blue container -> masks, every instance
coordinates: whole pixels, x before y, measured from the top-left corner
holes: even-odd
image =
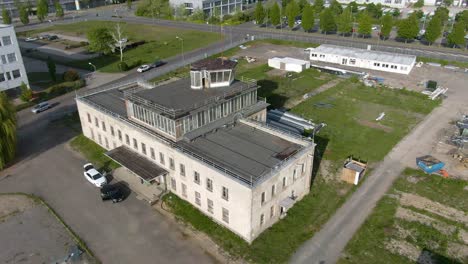
[[[417,158],[416,157],[416,162],[417,166],[421,168],[425,173],[431,174],[440,170],[444,167],[445,164],[439,160],[429,155],[421,157]]]

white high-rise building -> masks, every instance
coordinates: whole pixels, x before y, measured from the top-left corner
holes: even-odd
[[[0,24],[0,91],[4,91],[17,88],[21,85],[22,82],[29,86],[28,78],[26,72],[21,54],[15,32],[14,27],[11,25]]]

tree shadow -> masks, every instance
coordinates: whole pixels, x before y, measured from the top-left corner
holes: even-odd
[[[258,95],[261,97],[265,97],[270,105],[270,108],[278,108],[283,107],[285,103],[288,98],[282,95],[273,92],[279,88],[278,82],[270,80],[259,80],[257,82],[260,87],[258,90]]]
[[[429,258],[432,260],[431,263],[437,263],[456,264],[460,264],[463,262],[459,262],[459,261],[442,255],[432,251],[432,250],[425,248],[421,251],[421,252],[416,263],[426,263]]]
[[[314,141],[317,144],[315,148],[314,161],[313,167],[312,169],[311,184],[311,188],[313,185],[315,180],[318,173],[323,156],[328,145],[329,139],[322,136],[316,135],[315,134]]]
[[[408,43],[412,43],[416,40],[414,39],[408,39],[400,37],[395,37],[395,41],[399,42]]]

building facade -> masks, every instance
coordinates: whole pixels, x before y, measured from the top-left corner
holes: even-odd
[[[409,3],[409,1],[407,0],[337,0],[339,3],[344,4],[348,4],[352,2],[356,2],[358,4],[368,4],[372,3],[377,4],[382,4],[380,5],[396,8],[402,8],[406,7]]]
[[[29,87],[28,77],[24,66],[15,31],[13,25],[8,25],[0,24],[0,60],[1,65],[0,70],[0,91],[14,90],[18,88],[23,81]]]
[[[186,10],[190,13],[197,9],[202,10],[208,16],[214,16],[223,17],[224,15],[233,14],[239,11],[243,10],[248,6],[257,1],[253,0],[201,0],[170,0],[170,4],[174,7],[177,7],[184,4]]]
[[[416,62],[416,56],[411,55],[383,52],[370,50],[370,46],[367,50],[363,49],[353,48],[331,45],[321,45],[316,48],[309,48],[311,61],[317,61],[367,69],[404,74],[409,74]]]
[[[107,155],[140,177],[143,184],[163,185],[171,192],[191,204],[215,222],[227,228],[250,243],[262,232],[287,214],[288,209],[308,193],[310,188],[315,144],[311,140],[268,127],[265,123],[267,103],[255,95],[258,87],[253,80],[240,81],[234,78],[234,62],[219,59],[213,60],[207,59],[192,65],[191,77],[160,85],[135,84],[78,96],[77,104],[84,135],[108,150]],[[145,157],[138,165],[131,161],[136,156]]]

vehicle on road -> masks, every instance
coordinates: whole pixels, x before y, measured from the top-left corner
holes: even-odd
[[[107,180],[105,176],[95,169],[94,165],[90,163],[88,163],[83,166],[84,170],[84,175],[87,180],[91,183],[97,187],[101,187],[107,184]]]
[[[377,26],[373,26],[372,29],[372,30],[377,31],[379,28]]]
[[[151,63],[151,68],[154,68],[164,65],[166,62],[159,60],[155,61],[152,65]]]
[[[51,35],[47,37],[47,40],[51,41],[54,40],[58,39],[58,36],[54,35]]]
[[[138,67],[137,72],[144,73],[142,72],[148,71],[151,67],[148,65],[140,65],[142,66]]]
[[[31,110],[32,113],[37,114],[46,110],[52,107],[51,106],[48,102],[43,102],[41,103],[40,103],[34,106]]]
[[[113,203],[116,203],[122,201],[124,198],[123,192],[122,192],[121,188],[114,184],[115,185],[108,184],[106,184],[102,186],[100,190],[100,194],[102,199],[102,201],[111,200],[112,200]]]
[[[38,40],[38,38],[36,37],[28,37],[24,40],[27,42],[30,42]]]

